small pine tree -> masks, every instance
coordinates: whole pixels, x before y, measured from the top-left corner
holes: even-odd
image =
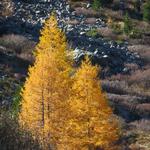
[[[101,8],[102,4],[100,0],[94,0],[93,3],[92,7],[93,7],[94,10],[97,10]]]
[[[150,1],[148,0],[145,4],[144,6],[143,19],[148,22],[150,22]]]
[[[128,13],[127,12],[124,18],[124,33],[128,35],[129,33],[130,35],[130,31],[131,33],[133,26],[132,28],[132,23],[129,17]]]
[[[103,148],[111,150],[113,147],[112,143],[118,139],[118,126],[116,121],[112,119],[112,111],[107,102],[105,94],[102,91],[100,86],[100,82],[97,77],[98,75],[98,70],[99,70],[97,66],[92,66],[90,61],[89,58],[85,58],[87,59],[82,63],[81,68],[78,69],[75,75],[74,80],[74,84],[72,88],[73,92],[70,98],[69,104],[70,108],[70,112],[68,112],[69,116],[68,122],[66,125],[67,135],[62,144],[61,147],[66,147],[63,149],[69,150],[94,150],[96,147]],[[115,150],[117,150],[116,147]],[[68,149],[67,148],[68,145]]]
[[[13,97],[13,101],[11,109],[12,116],[14,117],[18,117],[19,112],[21,107],[21,105],[20,105],[22,97],[21,96],[21,92],[22,86],[20,86],[22,85],[18,86],[18,88],[17,88],[15,93]]]
[[[94,0],[93,3],[93,9],[98,10],[99,9],[103,6],[104,6],[113,2],[113,0]]]

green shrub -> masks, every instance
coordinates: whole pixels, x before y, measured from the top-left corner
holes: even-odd
[[[142,32],[140,30],[135,28],[135,29],[132,30],[129,35],[130,38],[137,39],[142,37]]]
[[[121,25],[117,23],[113,23],[112,28],[114,33],[117,34],[122,34],[123,31],[122,30]]]
[[[123,44],[125,42],[122,40],[116,40],[116,43],[119,44]]]
[[[150,22],[150,0],[149,0],[145,3],[143,13],[143,18],[145,21]]]
[[[13,117],[17,117],[20,110],[21,103],[20,105],[21,97],[21,92],[22,86],[19,86],[16,91],[13,98],[12,109],[11,110]]]
[[[97,10],[101,7],[111,3],[114,1],[112,0],[94,0],[93,3],[93,7],[92,5],[93,9]]]
[[[128,14],[127,12],[124,18],[124,33],[128,35],[129,35],[132,30],[132,27],[133,29],[132,23],[128,15]]]
[[[93,29],[89,31],[85,34],[88,36],[94,37],[98,35],[98,33],[96,29]]]
[[[93,9],[96,10],[100,9],[100,8],[102,5],[100,1],[101,0],[94,0],[92,6]]]

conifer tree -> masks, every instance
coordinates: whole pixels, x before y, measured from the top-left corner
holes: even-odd
[[[118,133],[118,125],[117,121],[113,120],[112,115],[113,114],[112,110],[108,104],[105,94],[102,91],[100,86],[100,82],[97,77],[98,76],[98,72],[99,70],[97,66],[93,66],[88,58],[85,58],[87,59],[83,62],[82,63],[81,68],[78,69],[74,78],[75,81],[73,87],[72,86],[73,93],[71,97],[69,102],[70,110],[69,115],[70,113],[70,119],[68,119],[68,123],[66,127],[68,135],[67,135],[66,139],[68,147],[69,148],[65,150],[93,150],[97,147],[103,148],[106,150],[110,150],[114,148],[111,144],[117,140],[119,136]],[[117,150],[116,148],[113,149]]]
[[[124,18],[124,30],[125,34],[129,35],[133,28],[132,22],[130,18],[129,17],[128,13],[127,12]]]
[[[65,119],[64,115],[66,114],[65,108],[67,98],[68,99],[70,80],[69,75],[71,68],[70,62],[66,53],[66,43],[64,35],[59,28],[58,30],[56,18],[52,15],[46,22],[44,29],[41,31],[41,35],[40,41],[36,48],[36,55],[35,62],[33,66],[29,68],[29,73],[22,91],[22,101],[21,103],[22,107],[19,116],[19,122],[20,126],[27,130],[32,134],[34,138],[38,139],[41,142],[43,149],[49,149],[49,144],[54,143],[64,134],[61,129],[64,124]],[[63,107],[63,113],[61,112]]]
[[[52,13],[51,17],[46,20],[43,28],[40,33],[41,36],[40,36],[38,45],[36,47],[36,52],[46,49],[50,47],[55,50],[58,49],[64,51],[62,50],[66,49],[66,38],[64,34],[61,30],[61,29],[58,28],[58,25],[56,17],[54,13]]]
[[[148,1],[144,4],[143,17],[143,19],[148,22],[150,22],[150,0],[146,0]]]

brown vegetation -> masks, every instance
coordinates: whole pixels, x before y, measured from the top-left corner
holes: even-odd
[[[20,150],[18,149],[25,150],[29,149],[32,150],[41,150],[39,145],[38,144],[36,140],[35,142],[29,134],[21,130],[18,125],[16,120],[11,116],[9,112],[4,111],[0,109],[0,149],[3,150]]]

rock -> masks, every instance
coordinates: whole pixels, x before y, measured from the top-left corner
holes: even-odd
[[[80,35],[82,35],[86,33],[87,32],[80,32]]]
[[[109,55],[104,55],[103,58],[107,58],[108,56]]]
[[[89,2],[86,7],[86,8],[90,8],[91,6],[91,4]]]

